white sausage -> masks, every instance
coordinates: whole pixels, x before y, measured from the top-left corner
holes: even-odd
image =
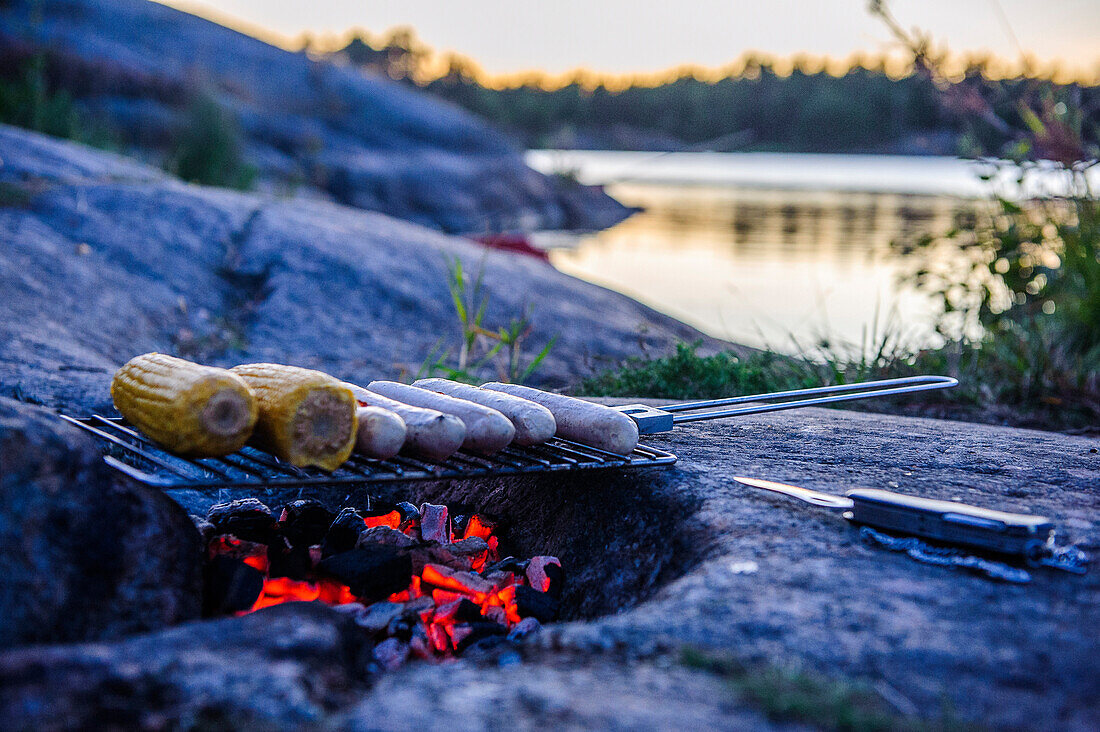
[[[638,443],[639,433],[637,425],[629,416],[609,407],[575,398],[518,385],[493,382],[485,384],[480,388],[508,394],[533,401],[547,408],[553,413],[557,426],[556,434],[560,437],[622,455],[631,453]]]
[[[355,451],[368,457],[385,460],[399,453],[406,440],[407,428],[403,419],[395,412],[375,406],[361,406],[357,408],[358,426]]]
[[[362,405],[378,407],[394,412],[405,421],[407,431],[404,449],[418,456],[435,461],[444,461],[461,447],[465,437],[465,427],[462,421],[456,417],[433,410],[420,408],[390,399],[352,384],[343,384],[351,389],[357,401]]]
[[[418,407],[436,410],[457,417],[465,424],[466,432],[463,448],[485,454],[495,453],[510,443],[515,436],[515,428],[506,416],[493,409],[471,402],[413,386],[390,381],[373,381],[368,386],[369,390],[387,397]]]
[[[467,400],[498,411],[505,415],[512,423],[515,429],[514,441],[518,444],[527,446],[541,444],[552,438],[556,430],[556,424],[553,414],[545,407],[532,401],[501,392],[489,390],[441,378],[429,378],[416,381],[413,385],[460,399]]]

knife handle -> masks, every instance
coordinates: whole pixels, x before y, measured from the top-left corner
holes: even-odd
[[[854,503],[847,516],[852,522],[953,544],[959,544],[1001,553],[1026,556],[1039,544],[1046,543],[1054,532],[1054,525],[1046,517],[990,510],[951,501],[930,499],[875,489],[854,489],[845,494]]]

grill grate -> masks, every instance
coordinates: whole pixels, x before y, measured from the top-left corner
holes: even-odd
[[[460,451],[441,464],[403,456],[381,461],[354,455],[342,467],[331,473],[312,468],[297,468],[255,448],[248,447],[222,458],[184,458],[165,451],[117,418],[107,418],[97,415],[87,418],[75,418],[63,415],[64,419],[96,435],[108,444],[104,460],[114,468],[146,485],[163,488],[226,488],[260,486],[298,487],[316,485],[364,484],[426,480],[483,478],[511,475],[599,469],[628,469],[673,465],[677,458],[671,453],[640,444],[629,456],[622,456],[558,438],[534,447],[510,446],[490,457]]]

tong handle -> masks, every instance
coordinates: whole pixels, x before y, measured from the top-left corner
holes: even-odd
[[[661,407],[659,411],[673,414],[706,408],[741,404],[756,403],[751,406],[689,414],[678,414],[672,419],[675,424],[751,414],[762,413],[862,399],[957,387],[959,381],[952,377],[932,375],[915,376],[840,385],[829,386],[683,403]],[[789,401],[775,401],[788,398]],[[758,402],[776,402],[760,404]]]

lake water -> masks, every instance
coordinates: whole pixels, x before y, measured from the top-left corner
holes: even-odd
[[[580,237],[536,236],[535,243],[550,247],[551,262],[563,272],[618,290],[722,339],[789,352],[803,352],[821,340],[857,351],[885,329],[900,333],[907,346],[937,345],[933,325],[936,312],[932,301],[898,281],[905,266],[890,243],[923,232],[941,232],[951,227],[957,214],[983,204],[975,198],[989,191],[972,163],[953,159],[876,156],[680,153],[674,154],[532,151],[528,161],[541,171],[568,170],[587,183],[601,183],[621,202],[646,209],[610,230]]]

